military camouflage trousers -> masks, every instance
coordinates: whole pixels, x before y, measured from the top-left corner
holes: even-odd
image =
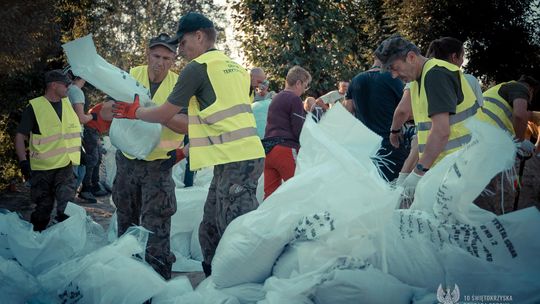
[[[174,254],[170,250],[170,238],[171,218],[176,211],[175,185],[171,175],[171,169],[163,170],[160,167],[162,160],[148,161],[128,159],[118,150],[116,156],[117,171],[112,191],[112,198],[117,208],[118,226],[118,236],[122,235],[131,225],[139,225],[152,232],[148,239],[145,257],[146,261],[165,279],[171,279],[172,264],[176,261]]]
[[[35,231],[43,231],[48,225],[52,211],[54,207],[55,199],[57,204],[57,212],[56,219],[60,222],[68,218],[64,213],[66,206],[69,201],[73,202],[76,191],[76,178],[73,172],[72,164],[65,167],[49,170],[32,171],[32,175],[30,180],[31,190],[31,202],[37,206],[31,215],[31,221]]]
[[[264,158],[259,159],[243,161],[214,166],[214,175],[210,186],[208,195],[205,203],[203,219],[199,228],[199,239],[205,263],[210,265],[221,237],[229,223],[239,216],[256,209],[258,206],[256,195],[258,180],[262,173],[264,168]]]

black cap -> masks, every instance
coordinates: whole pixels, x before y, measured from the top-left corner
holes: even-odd
[[[374,52],[375,56],[380,60],[383,65],[383,70],[389,68],[387,67],[395,61],[395,60],[406,56],[409,51],[412,51],[418,54],[421,52],[416,45],[400,36],[394,36],[384,40]]]
[[[213,22],[203,15],[198,13],[190,12],[180,18],[176,35],[168,42],[174,44],[178,44],[182,38],[184,34],[197,31],[197,30],[207,28],[213,28],[214,26]]]
[[[45,73],[45,83],[47,84],[53,82],[62,82],[68,85],[71,84],[71,79],[61,70],[59,69],[55,69],[57,70],[52,70]]]
[[[171,51],[175,53],[176,53],[177,47],[177,43],[170,43],[171,38],[168,34],[164,33],[162,33],[155,37],[151,38],[149,42],[149,47],[150,49],[156,46],[160,45],[165,47]]]

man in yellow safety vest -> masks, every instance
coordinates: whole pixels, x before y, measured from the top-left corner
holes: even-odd
[[[46,87],[44,95],[30,100],[28,105],[24,111],[15,138],[15,147],[22,173],[31,184],[31,202],[37,206],[30,216],[34,231],[42,231],[46,229],[56,200],[57,206],[56,220],[60,222],[68,218],[64,212],[68,202],[74,200],[76,189],[76,179],[73,172],[72,165],[79,165],[81,156],[81,144],[79,120],[69,101],[66,97],[68,87],[71,82],[68,76],[60,70],[53,70],[45,73],[45,81]],[[25,140],[29,140],[29,157],[27,157],[25,149]]]
[[[212,22],[203,15],[196,13],[189,13],[180,18],[176,37],[172,41],[179,42],[179,54],[189,61],[180,74],[177,84],[165,103],[158,107],[142,108],[137,102],[131,103],[119,102],[115,103],[115,117],[120,118],[139,119],[151,122],[167,122],[174,114],[188,107],[189,125],[189,147],[190,165],[192,170],[214,166],[214,175],[204,209],[204,215],[199,231],[199,237],[204,258],[203,269],[208,276],[211,272],[211,262],[220,239],[228,224],[237,217],[257,208],[258,204],[255,194],[259,177],[263,171],[264,151],[256,130],[255,120],[251,111],[251,100],[249,95],[250,77],[246,70],[214,47],[217,33]]]

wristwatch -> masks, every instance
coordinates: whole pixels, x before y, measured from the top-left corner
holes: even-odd
[[[429,169],[430,168],[425,168],[422,164],[418,163],[416,166],[416,170],[420,172],[424,172],[424,173],[428,171]]]

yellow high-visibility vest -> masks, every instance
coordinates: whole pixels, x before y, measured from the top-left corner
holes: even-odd
[[[412,82],[411,89],[411,103],[415,122],[417,126],[418,146],[420,158],[422,156],[432,124],[431,120],[428,115],[428,105],[425,87],[425,77],[429,70],[436,66],[443,67],[453,72],[459,72],[459,76],[464,100],[457,106],[455,115],[449,115],[450,131],[450,135],[446,145],[433,164],[434,165],[445,156],[459,149],[470,141],[471,137],[470,131],[465,127],[464,122],[469,117],[475,116],[479,108],[475,95],[471,87],[461,71],[457,66],[442,60],[434,59],[430,59],[425,63],[420,80],[421,85],[416,81]]]
[[[30,165],[32,170],[50,170],[64,167],[70,164],[79,165],[81,156],[81,129],[78,117],[73,109],[71,104],[67,98],[62,98],[62,119],[60,120],[56,112],[50,102],[43,96],[33,99],[29,102],[33,109],[41,134],[37,134],[31,133],[29,145],[30,157]]]
[[[513,110],[506,100],[498,94],[499,89],[504,85],[516,81],[512,81],[499,84],[489,89],[483,93],[484,103],[482,109],[483,114],[490,118],[488,121],[515,136],[515,132],[512,121]]]
[[[179,134],[162,125],[162,129],[159,143],[144,160],[150,161],[170,158],[167,154],[168,152],[177,148],[183,144],[184,134]],[[158,88],[151,100],[158,106],[166,102],[169,95],[172,91],[177,81],[178,77],[176,73],[169,71],[167,75]],[[147,88],[150,88],[150,85],[148,75],[148,65],[132,68],[129,73],[140,83]],[[123,152],[126,157],[130,159],[134,159],[134,157],[128,154]]]
[[[188,109],[189,119],[190,159],[190,168],[194,170],[205,167],[222,164],[265,157],[261,142],[258,136],[254,117],[251,110],[251,100],[249,94],[250,78],[247,71],[220,51],[214,50],[205,53],[193,60],[206,65],[208,77],[214,90],[216,97],[215,103],[201,111],[195,96],[191,98]]]

